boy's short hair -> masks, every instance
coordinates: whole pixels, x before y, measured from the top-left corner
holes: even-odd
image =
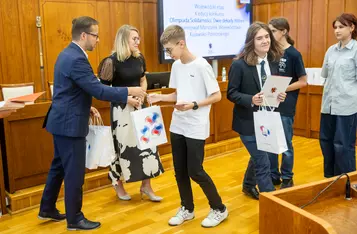
[[[170,25],[165,29],[160,38],[160,42],[163,46],[164,45],[172,41],[176,42],[175,43],[181,40],[184,40],[185,42],[185,32],[183,28],[181,26],[177,25]]]

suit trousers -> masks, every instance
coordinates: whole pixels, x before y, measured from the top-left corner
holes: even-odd
[[[85,137],[70,137],[55,135],[53,135],[54,145],[54,157],[47,179],[45,188],[43,193],[40,207],[40,211],[45,212],[53,212],[56,208],[56,203],[63,179],[64,180],[65,192],[65,200],[66,218],[68,224],[76,224],[85,217],[81,211],[83,193],[82,188],[84,181],[85,167],[86,142]]]

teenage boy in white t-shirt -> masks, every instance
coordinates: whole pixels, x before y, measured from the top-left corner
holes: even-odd
[[[165,95],[159,94],[154,94],[149,97],[149,102],[153,103],[161,101],[168,102],[176,102],[172,118],[170,129],[170,133],[175,174],[180,195],[181,201],[181,206],[176,215],[169,220],[169,225],[179,225],[186,221],[194,218],[194,210],[193,197],[190,178],[200,185],[208,200],[211,209],[208,215],[200,224],[204,227],[215,227],[228,217],[228,211],[222,201],[212,180],[203,168],[205,138],[209,138],[210,128],[209,116],[211,104],[220,101],[221,97],[221,93],[216,79],[213,72],[212,68],[204,58],[194,56],[188,49],[186,45],[185,34],[184,30],[180,26],[174,25],[167,27],[161,36],[160,41],[165,49],[166,53],[172,57],[175,61],[172,66],[169,86],[177,90],[173,93]]]

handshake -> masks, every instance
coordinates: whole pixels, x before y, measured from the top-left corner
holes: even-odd
[[[144,90],[140,87],[128,87],[128,96],[127,103],[137,108],[141,106],[143,103],[147,94],[146,94],[145,90]]]

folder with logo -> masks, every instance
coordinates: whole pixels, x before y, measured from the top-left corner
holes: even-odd
[[[264,96],[265,100],[263,105],[266,106],[274,107],[278,107],[280,103],[278,100],[278,94],[286,91],[286,90],[289,85],[292,78],[290,77],[279,76],[271,75],[266,80],[262,89]]]

